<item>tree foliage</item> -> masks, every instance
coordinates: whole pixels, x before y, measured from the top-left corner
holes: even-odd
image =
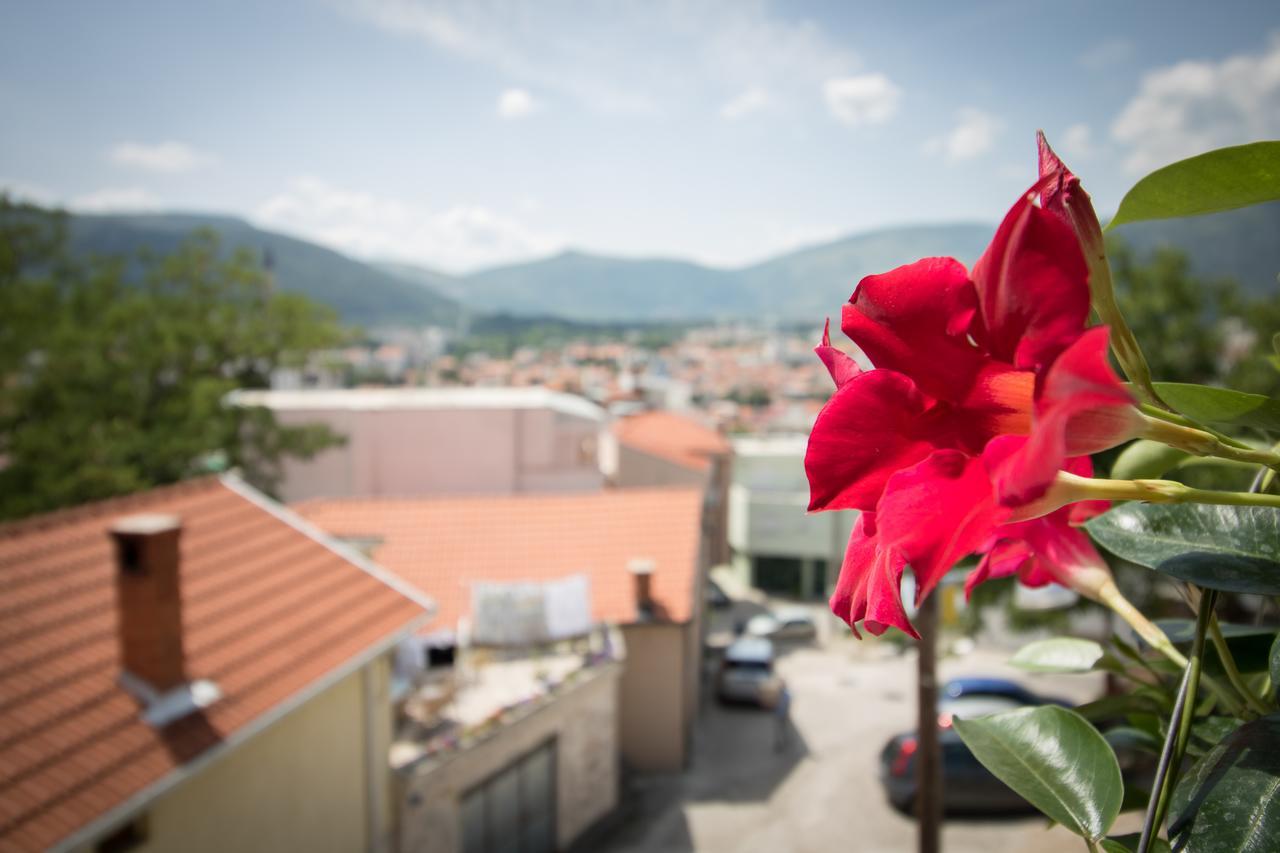
[[[241,466],[249,480],[268,490],[277,482],[282,458],[292,455],[307,456],[340,440],[324,426],[281,427],[268,410],[226,406],[223,399],[231,389],[266,387],[273,368],[302,360],[308,352],[338,343],[344,335],[331,311],[300,296],[272,292],[270,279],[247,253],[225,256],[212,233],[198,234],[169,255],[142,257],[137,281],[127,274],[125,259],[70,260],[65,250],[65,224],[59,215],[0,197],[0,463],[0,517],[14,517],[172,482],[224,465]]]
[[[1120,240],[1112,238],[1107,245],[1120,307],[1144,350],[1153,375],[1167,381],[1225,385],[1244,391],[1274,395],[1280,382],[1271,341],[1280,328],[1280,300],[1251,298],[1230,278],[1205,279],[1195,275],[1184,252],[1165,246],[1142,258]]]

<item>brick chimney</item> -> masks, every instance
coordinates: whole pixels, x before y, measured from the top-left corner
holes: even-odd
[[[179,540],[182,522],[176,515],[140,514],[118,520],[109,531],[115,543],[118,628],[122,665],[125,672],[159,694],[184,686],[187,680],[183,639],[179,567]]]
[[[628,570],[632,575],[634,580],[635,600],[637,611],[641,619],[648,619],[653,617],[654,605],[651,590],[652,575],[655,567],[654,560],[646,558],[636,558],[629,561]]]

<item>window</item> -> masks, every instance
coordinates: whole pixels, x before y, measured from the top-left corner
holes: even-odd
[[[555,742],[551,741],[524,756],[466,793],[461,801],[462,853],[549,853],[555,849]]]

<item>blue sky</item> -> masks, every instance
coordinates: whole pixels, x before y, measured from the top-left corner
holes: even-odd
[[[846,233],[902,223],[977,220],[994,222],[1034,178],[1034,130],[1042,127],[1106,212],[1134,180],[1153,167],[1219,145],[1280,136],[1280,7],[1260,2],[1147,2],[831,3],[629,0],[593,3],[396,0],[274,0],[270,2],[52,2],[8,5],[0,35],[0,181],[20,195],[84,210],[151,209],[227,212],[364,257],[394,258],[455,271],[545,255],[566,247],[633,256],[674,256],[733,266]]]

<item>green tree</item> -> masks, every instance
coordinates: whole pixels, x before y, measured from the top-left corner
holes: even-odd
[[[62,215],[0,199],[0,517],[14,517],[181,480],[222,464],[240,467],[250,481],[270,491],[277,484],[283,457],[309,455],[342,440],[322,426],[281,427],[267,409],[226,406],[223,398],[233,389],[265,387],[274,368],[299,363],[309,352],[338,343],[344,336],[332,311],[295,294],[272,293],[269,279],[247,252],[222,253],[213,234],[198,234],[169,256],[139,258],[132,268],[122,259],[72,260],[64,250]]]
[[[1207,279],[1193,275],[1186,254],[1173,248],[1161,248],[1142,259],[1121,240],[1107,243],[1121,309],[1142,346],[1156,380],[1228,385],[1239,390],[1274,395],[1280,383],[1280,376],[1272,362],[1272,337],[1280,328],[1280,300],[1250,298],[1229,278]]]

